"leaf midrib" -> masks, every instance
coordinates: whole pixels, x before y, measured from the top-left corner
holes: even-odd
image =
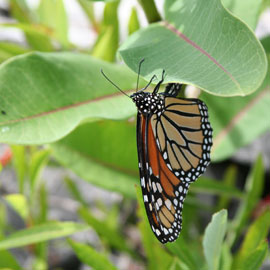
[[[110,94],[106,96],[98,97],[90,100],[86,100],[76,103],[63,106],[49,111],[43,112],[25,117],[17,119],[10,120],[3,122],[0,123],[0,126],[5,126],[7,125],[30,120],[37,118],[42,117],[55,113],[62,111],[65,111],[71,109],[89,104],[94,103],[105,100],[123,95],[124,94],[120,93],[116,92],[117,93]],[[132,93],[132,90],[128,90],[130,91],[123,91],[126,93]]]

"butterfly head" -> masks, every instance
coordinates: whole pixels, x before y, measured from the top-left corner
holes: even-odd
[[[132,100],[136,105],[140,113],[145,114],[162,113],[164,110],[164,98],[162,95],[153,93],[145,92],[137,92],[133,94],[130,97]]]

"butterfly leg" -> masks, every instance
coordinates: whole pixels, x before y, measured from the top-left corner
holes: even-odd
[[[165,77],[165,70],[163,70],[162,74],[162,78],[161,79],[155,87],[153,92],[155,95],[158,91],[160,87],[160,86],[163,82]]]

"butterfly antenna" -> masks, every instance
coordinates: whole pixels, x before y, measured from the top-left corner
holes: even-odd
[[[130,96],[127,94],[122,90],[113,82],[106,76],[102,69],[101,68],[101,72],[104,77],[113,85],[121,92],[128,97]]]
[[[137,80],[136,93],[138,90],[139,80],[140,74],[141,66],[145,59],[143,59],[139,62],[138,75]]]

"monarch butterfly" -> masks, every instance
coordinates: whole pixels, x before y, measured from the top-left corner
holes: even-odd
[[[210,162],[210,152],[212,144],[212,130],[208,118],[208,111],[206,106],[200,99],[194,99],[176,98],[181,88],[181,84],[175,83],[169,83],[166,87],[164,93],[157,93],[164,80],[165,71],[163,70],[162,77],[154,89],[152,93],[144,91],[156,76],[153,76],[147,86],[129,96],[138,108],[137,119],[137,145],[141,187],[146,211],[150,225],[157,239],[163,244],[175,241],[178,237],[182,228],[182,215],[183,203],[189,188],[190,183],[194,182],[206,169]],[[106,75],[102,72],[105,77],[122,92],[126,95],[128,95],[106,77]],[[141,64],[143,60],[139,63],[139,69],[137,83],[137,90]]]

